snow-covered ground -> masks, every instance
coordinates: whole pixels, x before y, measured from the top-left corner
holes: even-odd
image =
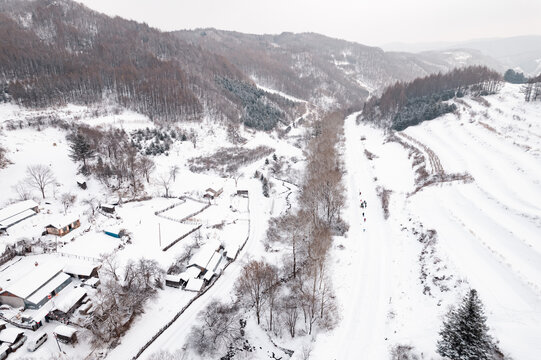
[[[485,306],[491,333],[499,342],[500,350],[516,359],[537,359],[540,352],[541,320],[541,167],[541,104],[523,102],[519,86],[506,85],[499,94],[486,97],[487,102],[466,98],[457,103],[461,114],[452,114],[405,129],[404,134],[411,138],[426,158],[427,170],[433,171],[428,158],[429,153],[434,153],[446,173],[469,173],[475,180],[469,184],[459,181],[429,186],[415,193],[414,174],[407,150],[395,142],[387,142],[384,132],[364,124],[355,127],[353,116],[346,119],[346,139],[345,162],[347,170],[348,203],[347,216],[351,226],[346,238],[337,240],[344,248],[336,246],[333,251],[335,285],[342,312],[342,321],[332,333],[318,335],[312,358],[329,359],[387,358],[392,347],[398,344],[410,345],[427,358],[438,358],[435,349],[444,314],[451,305],[456,305],[469,287],[477,289]],[[380,200],[376,195],[375,186],[391,190],[388,221],[383,219]],[[422,237],[430,228],[436,231],[435,241],[426,243]],[[368,209],[359,209],[359,198],[368,201]],[[365,148],[376,156],[370,161],[363,153]],[[363,210],[367,219],[364,224]]]

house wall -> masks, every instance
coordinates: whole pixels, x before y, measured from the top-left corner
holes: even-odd
[[[3,293],[5,294],[0,295],[0,303],[4,304],[9,305],[15,308],[24,307],[24,300],[21,298],[8,293]]]

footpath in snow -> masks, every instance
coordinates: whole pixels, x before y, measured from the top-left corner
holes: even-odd
[[[372,172],[367,160],[363,154],[364,150],[359,130],[355,123],[356,114],[352,114],[345,120],[345,132],[346,136],[345,159],[347,195],[347,208],[344,215],[350,226],[344,243],[345,249],[334,251],[334,284],[342,316],[337,328],[329,334],[319,335],[313,353],[313,359],[382,359],[388,358],[388,345],[386,339],[386,319],[389,300],[390,266],[390,238],[386,233],[385,222],[376,192]],[[360,206],[361,199],[367,202],[368,207],[362,210]],[[363,211],[366,217],[366,223],[364,222]]]

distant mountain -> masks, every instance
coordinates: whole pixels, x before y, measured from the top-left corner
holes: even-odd
[[[31,107],[45,107],[68,103],[93,104],[111,98],[121,105],[144,114],[158,122],[171,122],[199,119],[208,114],[220,121],[241,122],[258,129],[269,129],[279,122],[286,124],[297,114],[299,106],[283,97],[262,90],[255,85],[261,85],[328,108],[358,109],[370,93],[379,93],[387,85],[438,72],[445,72],[457,66],[481,64],[501,69],[495,61],[475,51],[449,51],[418,54],[387,52],[380,49],[312,33],[268,35],[255,35],[211,29],[165,33],[146,25],[118,17],[112,18],[70,0],[0,0],[0,99],[9,100]]]
[[[409,44],[401,43],[395,43],[384,45],[383,48],[390,51],[402,51],[419,52],[432,51],[443,52],[450,49],[462,49],[465,51],[476,50],[492,58],[507,68],[519,69],[529,75],[539,74],[541,71],[541,35],[532,35],[530,36],[520,36],[505,38],[477,39],[464,42],[430,43]]]

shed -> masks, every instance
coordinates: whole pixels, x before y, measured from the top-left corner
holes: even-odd
[[[115,205],[109,204],[101,204],[100,207],[100,209],[107,213],[111,213],[110,214],[115,212]]]
[[[181,287],[182,283],[182,280],[181,275],[177,275],[168,274],[165,278],[165,282],[166,286],[174,287],[177,288]]]
[[[69,315],[73,313],[78,306],[80,306],[83,300],[87,296],[87,291],[81,287],[77,287],[69,291],[64,291],[55,301],[55,310],[65,315]]]
[[[204,280],[202,279],[196,279],[192,278],[191,280],[190,278],[185,288],[185,290],[189,291],[200,292],[204,285]]]
[[[216,190],[212,188],[208,188],[205,190],[205,194],[202,196],[205,198],[213,199],[220,196],[222,194],[223,190],[223,188]]]
[[[81,226],[80,221],[77,217],[76,219],[72,218],[64,218],[62,219],[57,219],[51,222],[49,225],[45,226],[46,232],[47,233],[52,235],[63,236],[75,229]]]
[[[5,359],[11,350],[10,346],[7,344],[3,344],[1,345],[0,346],[0,359]]]
[[[84,279],[88,279],[92,277],[98,277],[98,271],[101,266],[93,263],[80,262],[74,263],[76,262],[65,265],[63,271],[67,274],[75,278]]]
[[[235,193],[239,196],[246,197],[248,197],[249,193],[248,194],[248,190],[237,190],[237,193]]]
[[[66,343],[73,343],[77,342],[77,336],[76,338],[77,329],[74,328],[66,325],[60,325],[55,328],[55,329],[53,333],[56,338],[60,341]]]
[[[11,204],[0,210],[0,228],[4,231],[8,228],[32,216],[36,215],[39,211],[39,206],[34,200],[30,200],[23,201]]]
[[[93,288],[97,288],[100,284],[100,279],[97,277],[92,277],[88,279],[82,284],[89,286]]]
[[[10,344],[12,344],[16,342],[24,335],[24,331],[18,328],[9,328],[2,330],[0,333],[0,342]]]
[[[109,236],[116,238],[120,238],[125,235],[125,230],[123,229],[107,229],[109,230],[104,230],[104,233]]]

